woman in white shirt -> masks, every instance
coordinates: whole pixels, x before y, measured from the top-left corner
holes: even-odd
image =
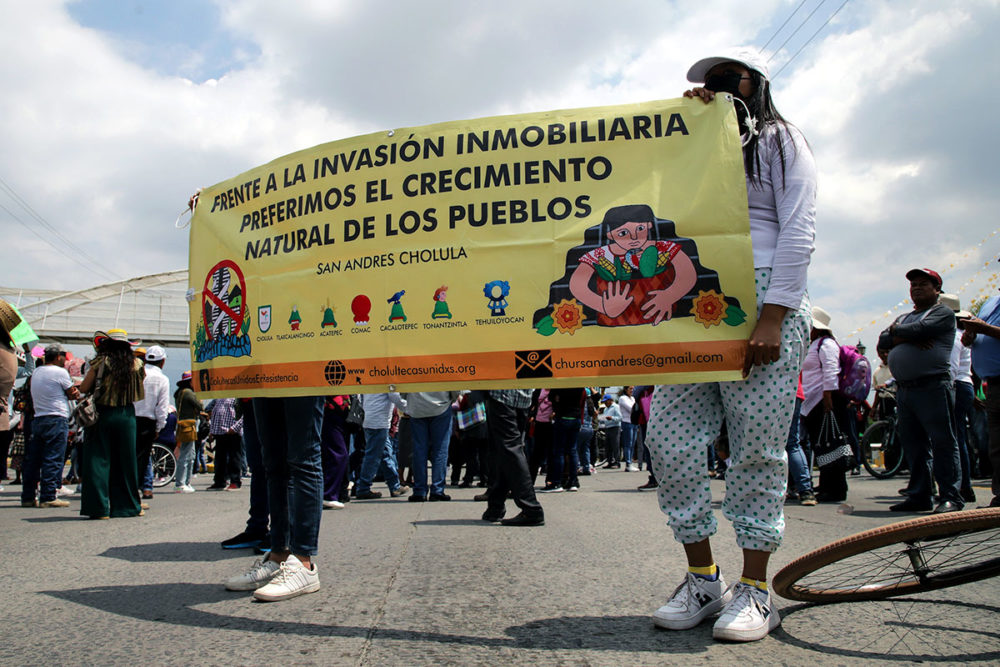
[[[688,71],[688,81],[705,83],[683,94],[710,104],[718,92],[738,101],[735,112],[746,142],[743,151],[758,308],[756,324],[748,342],[743,381],[657,386],[651,404],[646,440],[659,486],[658,500],[677,541],[683,544],[689,568],[686,576],[667,603],[653,614],[655,625],[674,630],[690,629],[714,614],[722,612],[712,631],[715,638],[736,641],[760,640],[781,622],[767,590],[767,564],[771,553],[780,546],[784,528],[783,505],[787,480],[785,448],[795,403],[801,359],[808,341],[810,316],[805,282],[814,239],[816,171],[811,151],[801,133],[778,113],[771,99],[767,65],[757,50],[701,59]],[[731,439],[723,512],[732,522],[743,557],[742,578],[732,589],[726,588],[708,540],[717,531],[705,458],[707,447],[719,434],[724,419]]]
[[[641,461],[640,453],[636,452],[633,460],[633,453],[635,438],[635,426],[631,421],[631,414],[635,401],[632,386],[624,386],[618,398],[618,405],[621,417],[621,445],[626,472],[635,472],[639,470],[636,461]]]
[[[844,502],[847,494],[847,482],[846,475],[849,459],[840,447],[847,443],[846,439],[833,448],[824,436],[823,424],[825,419],[834,419],[839,432],[847,437],[849,425],[848,400],[839,392],[840,350],[829,325],[830,317],[821,307],[813,307],[811,342],[802,367],[802,380],[804,396],[801,412],[803,416],[820,474],[816,497],[819,502]]]

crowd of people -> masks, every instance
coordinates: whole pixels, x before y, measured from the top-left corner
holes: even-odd
[[[652,617],[656,626],[683,631],[717,615],[713,635],[721,640],[750,641],[764,637],[781,622],[767,586],[767,562],[784,537],[784,503],[792,496],[805,506],[848,499],[847,476],[860,466],[859,421],[863,401],[848,399],[841,387],[846,357],[833,335],[829,313],[808,303],[806,276],[814,241],[816,177],[812,154],[802,134],[778,113],[771,97],[767,66],[757,54],[744,52],[699,60],[687,74],[695,86],[683,95],[708,103],[719,93],[736,99],[746,177],[758,313],[748,343],[742,381],[656,386],[404,392],[343,396],[199,400],[185,372],[172,395],[162,368],[167,353],[157,345],[141,351],[123,330],[99,331],[82,381],[76,384],[65,370],[66,354],[57,344],[46,346],[40,368],[26,353],[27,390],[19,393],[20,422],[10,423],[6,402],[18,367],[7,331],[0,338],[0,434],[22,433],[25,446],[18,463],[24,507],[67,507],[59,488],[79,478],[82,516],[94,519],[142,516],[153,493],[145,484],[153,442],[167,442],[177,457],[174,492],[192,493],[191,476],[206,469],[201,453],[214,447],[212,490],[238,491],[249,471],[249,516],[244,529],[221,545],[227,549],[256,548],[263,556],[224,585],[264,601],[276,601],[319,590],[318,539],[322,511],[384,497],[416,502],[446,502],[449,465],[452,485],[481,488],[482,520],[508,526],[543,526],[546,518],[538,494],[574,493],[599,469],[647,473],[638,491],[653,491],[689,566],[677,588]],[[897,320],[879,337],[876,385],[893,386],[910,479],[894,512],[956,512],[973,499],[971,462],[1000,464],[1000,391],[991,396],[987,387],[1000,379],[1000,300],[993,298],[975,319],[941,296],[942,278],[929,268],[907,272],[914,309]],[[709,543],[717,529],[710,489],[712,477],[726,479],[722,513],[731,521],[743,559],[738,582],[728,587]],[[985,406],[991,436],[989,457],[970,457],[964,434],[975,392],[972,371],[986,383]],[[69,476],[63,480],[66,443],[77,441]],[[813,467],[819,468],[819,487],[812,488]],[[993,507],[1000,490],[993,472]],[[508,518],[508,499],[520,510]]]

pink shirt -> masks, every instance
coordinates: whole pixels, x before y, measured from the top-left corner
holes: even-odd
[[[538,422],[548,423],[552,421],[553,407],[548,398],[549,390],[547,389],[542,389],[539,396],[539,403],[535,418],[537,423]]]
[[[831,337],[824,337],[813,341],[810,345],[802,367],[801,379],[805,397],[802,404],[801,415],[808,415],[814,407],[821,402],[824,391],[839,389],[838,375],[840,370],[839,354],[840,350],[836,342]]]

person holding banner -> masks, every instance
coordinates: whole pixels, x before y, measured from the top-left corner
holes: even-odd
[[[781,623],[767,588],[767,562],[781,542],[784,528],[783,503],[788,472],[784,449],[794,407],[799,369],[809,338],[810,311],[806,289],[807,272],[814,241],[816,171],[811,151],[799,130],[784,120],[772,102],[767,66],[757,51],[744,51],[697,61],[687,73],[688,81],[705,83],[683,94],[711,104],[717,94],[726,93],[736,99],[738,123],[744,136],[743,162],[745,168],[758,309],[756,324],[748,342],[742,381],[657,386],[650,407],[647,441],[659,486],[657,498],[677,541],[683,545],[690,568],[668,602],[652,615],[656,626],[677,630],[690,629],[709,617],[722,612],[713,629],[714,638],[735,641],[760,640]],[[717,531],[704,456],[708,444],[717,436],[724,420],[728,427],[731,451],[722,513],[732,521],[743,556],[742,577],[734,587],[726,587],[708,540]]]

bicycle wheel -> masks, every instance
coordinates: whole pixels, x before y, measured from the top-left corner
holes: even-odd
[[[875,600],[969,583],[1000,574],[1000,507],[923,517],[888,525],[839,540],[795,560],[776,574],[773,580],[774,592],[788,599],[817,602]]]
[[[902,462],[902,452],[895,435],[895,424],[888,420],[879,420],[870,425],[862,435],[860,442],[862,462],[866,470],[873,476],[880,479],[885,479],[893,476],[899,469]]]
[[[153,469],[153,486],[158,488],[167,485],[174,479],[176,471],[176,460],[172,451],[168,448],[160,444],[154,444],[151,453],[150,457]]]

